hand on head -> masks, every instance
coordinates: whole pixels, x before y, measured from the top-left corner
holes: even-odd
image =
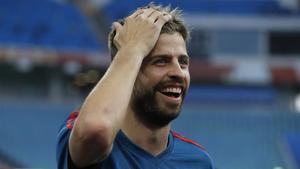
[[[119,51],[122,48],[138,50],[144,58],[150,52],[156,43],[160,34],[161,29],[165,23],[171,19],[171,15],[164,12],[161,12],[150,7],[150,8],[139,9],[131,15],[125,19],[124,26],[117,22],[114,22],[113,25],[116,30],[116,34],[114,38],[114,42]]]

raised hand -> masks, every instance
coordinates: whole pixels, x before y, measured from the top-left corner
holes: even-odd
[[[116,34],[114,40],[114,42],[118,50],[124,49],[129,50],[133,50],[136,52],[140,52],[141,56],[143,57],[147,56],[157,42],[162,27],[167,21],[171,19],[171,15],[156,10],[152,8],[148,8],[144,9],[140,9],[125,19],[124,26],[117,22],[112,23],[116,29]]]

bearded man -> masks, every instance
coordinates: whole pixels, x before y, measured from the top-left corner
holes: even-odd
[[[178,134],[171,130],[171,122],[179,115],[184,98],[190,84],[189,63],[189,57],[187,53],[186,44],[189,37],[189,33],[180,16],[180,12],[176,9],[172,10],[168,7],[158,6],[151,4],[145,7],[137,9],[134,13],[124,19],[114,23],[109,38],[109,47],[111,54],[112,62],[104,75],[87,97],[78,112],[73,112],[63,125],[58,135],[57,154],[58,169],[78,169],[82,168],[105,169],[214,169],[211,158],[201,145]]]

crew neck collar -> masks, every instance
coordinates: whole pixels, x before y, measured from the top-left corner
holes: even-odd
[[[171,133],[172,132],[169,132],[168,137],[168,141],[167,148],[162,152],[158,155],[155,156],[145,150],[131,141],[125,134],[122,130],[120,130],[117,135],[117,138],[116,138],[120,145],[123,146],[127,147],[128,150],[134,153],[137,153],[143,156],[145,156],[152,159],[160,159],[165,157],[166,155],[171,153],[173,149],[174,143],[173,137]]]

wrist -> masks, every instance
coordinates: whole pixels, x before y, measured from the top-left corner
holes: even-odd
[[[133,58],[144,59],[142,58],[146,57],[147,53],[145,51],[142,46],[136,44],[134,45],[127,44],[129,45],[125,45],[125,46],[120,48],[118,52],[123,57],[129,58]]]
[[[117,61],[119,63],[129,65],[133,65],[131,66],[138,64],[136,65],[140,65],[142,62],[144,57],[145,57],[142,51],[135,47],[123,46],[125,47],[120,48],[117,53],[114,59],[115,63]]]

